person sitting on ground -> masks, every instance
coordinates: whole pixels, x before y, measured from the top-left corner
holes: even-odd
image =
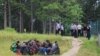
[[[15,52],[17,56],[20,56],[21,55],[21,51],[20,48],[21,50],[20,41],[17,41],[15,42],[11,45],[10,50],[14,52],[14,54]]]
[[[50,52],[52,47],[52,43],[48,40],[44,41],[46,42],[46,48],[48,49],[47,54],[50,55]]]
[[[33,55],[38,53],[39,54],[44,55],[48,55],[59,54],[60,52],[59,47],[57,41],[54,41],[56,42],[52,44],[49,40],[47,40],[42,43],[41,43],[37,40],[29,40],[28,42],[24,42],[20,43],[18,40],[13,47],[13,44],[11,47],[11,51],[16,51],[14,52],[18,55]],[[15,49],[15,50],[12,49],[16,48]]]
[[[44,41],[46,42],[47,47],[52,47],[52,43],[48,40]]]
[[[29,54],[32,55],[36,54],[38,50],[38,48],[35,41],[34,40],[30,40],[32,41],[29,41]]]
[[[34,39],[32,45],[34,49],[34,53],[36,54],[37,53],[39,48],[37,44],[38,40],[35,39],[35,41]]]
[[[57,42],[56,40],[55,43],[52,44],[51,54],[58,54],[56,55],[60,54],[60,50]]]
[[[17,41],[16,44],[16,53],[17,55],[21,55],[21,52],[20,47],[21,49],[20,45],[20,41]]]
[[[21,50],[20,48],[22,55],[28,55],[29,54],[28,51],[29,53],[28,44],[26,42],[22,42],[24,43],[21,43]]]
[[[40,45],[39,50],[39,54],[42,55],[47,55],[48,50],[46,46],[46,43],[44,42]]]

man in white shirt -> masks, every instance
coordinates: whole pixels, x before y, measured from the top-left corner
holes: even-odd
[[[78,36],[81,36],[82,34],[82,25],[80,24],[77,25],[78,29]]]
[[[59,34],[60,29],[61,25],[61,24],[57,22],[56,25],[56,34]]]
[[[73,26],[75,24],[71,24],[70,28],[71,34],[72,37],[73,35],[73,29],[74,31]]]
[[[78,29],[77,24],[73,24],[73,35],[76,39],[78,36]]]

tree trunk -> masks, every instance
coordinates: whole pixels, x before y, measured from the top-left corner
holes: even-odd
[[[19,31],[22,32],[22,13],[20,9],[19,14]]]
[[[23,21],[21,8],[19,10],[19,24],[20,32],[23,32],[24,28],[23,30]],[[20,4],[23,2],[20,0]]]
[[[11,27],[11,9],[10,2],[9,1],[11,0],[8,0],[8,11],[9,15],[8,13],[9,19],[9,27]]]
[[[4,4],[4,30],[7,26],[7,1],[5,1]]]
[[[33,6],[32,5],[33,5],[31,1],[31,31],[32,33],[33,31],[33,12],[32,9],[33,11]]]
[[[56,27],[56,23],[54,21],[53,26],[53,32],[55,35]]]
[[[52,31],[52,23],[50,18],[49,21],[49,35]]]
[[[47,33],[46,32],[46,21],[44,21],[43,24],[43,34]]]

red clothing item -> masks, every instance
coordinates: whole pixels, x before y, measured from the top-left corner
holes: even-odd
[[[21,56],[21,53],[19,49],[18,49],[16,53],[17,56]]]

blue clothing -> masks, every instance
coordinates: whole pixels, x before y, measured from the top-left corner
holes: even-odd
[[[44,47],[40,47],[39,49],[39,53],[43,55],[47,55],[48,49]]]

